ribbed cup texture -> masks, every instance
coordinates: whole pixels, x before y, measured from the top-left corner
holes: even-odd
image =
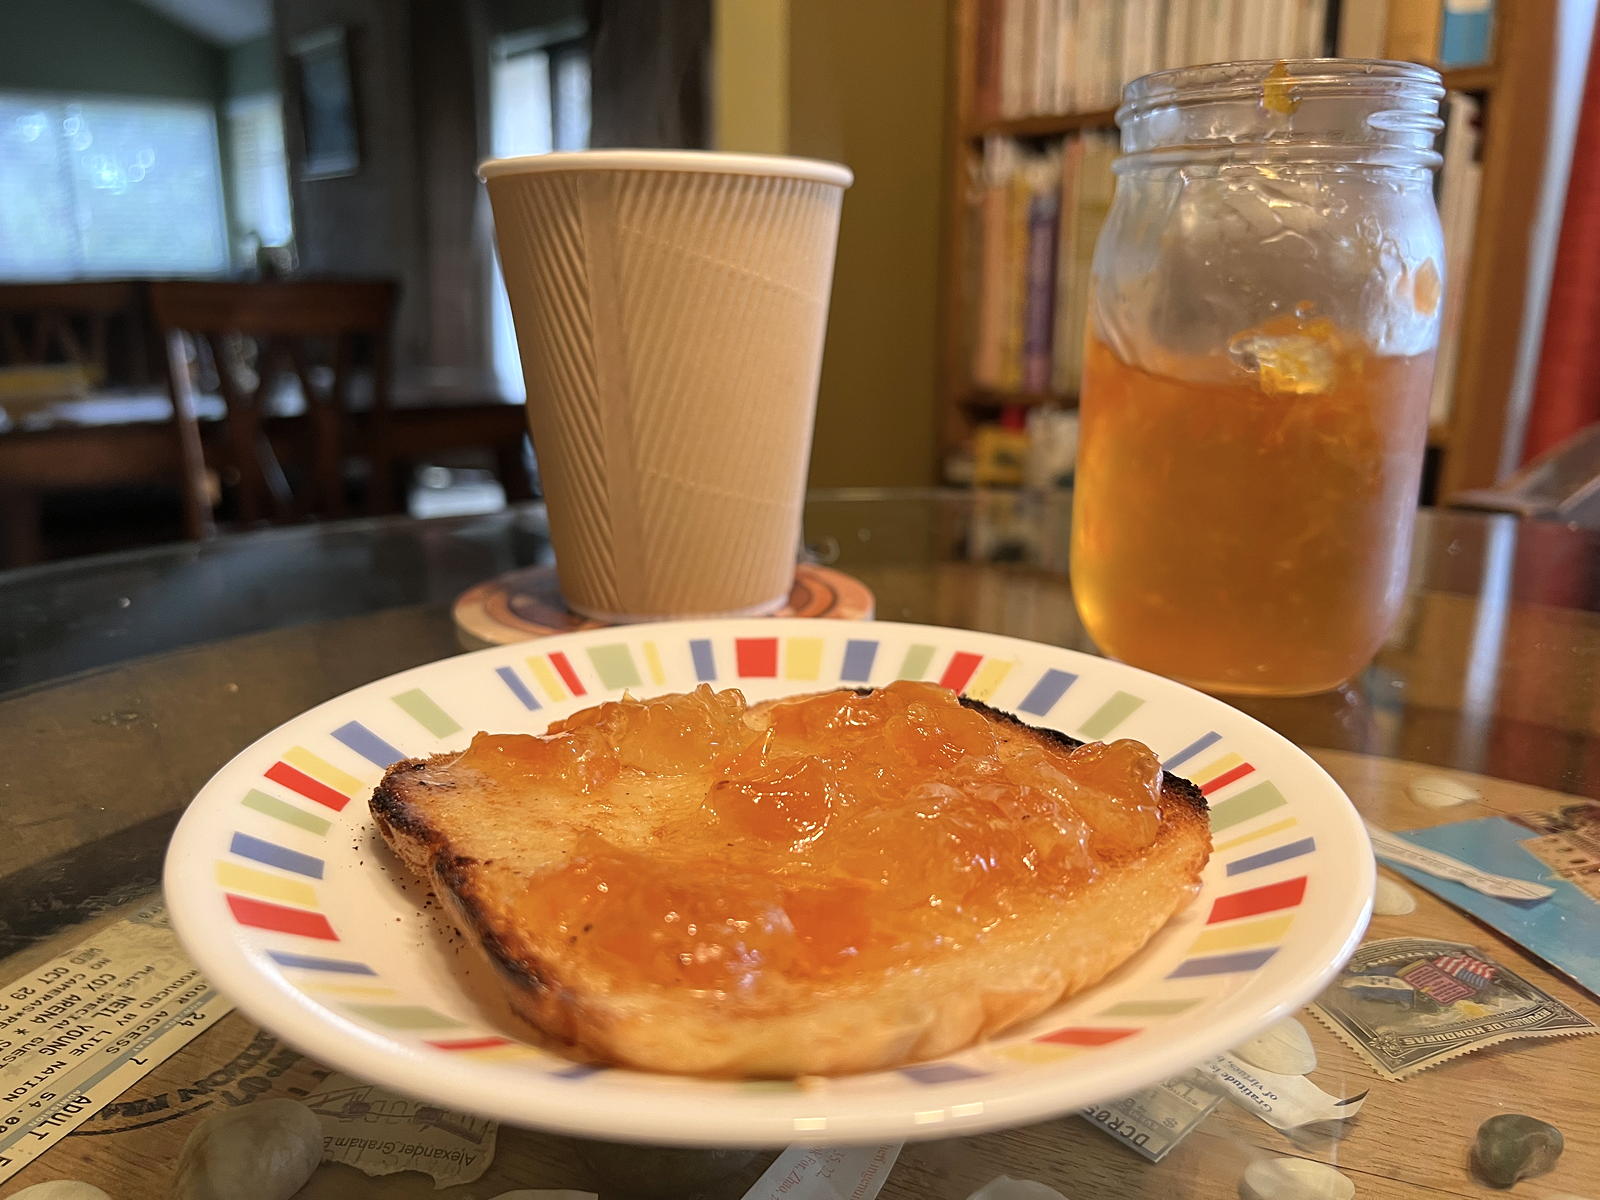
[[[528,410],[564,596],[572,608],[591,615],[642,617],[723,614],[774,605],[787,594],[793,578],[842,193],[840,187],[790,178],[666,171],[554,170],[490,178],[488,186],[528,392]]]

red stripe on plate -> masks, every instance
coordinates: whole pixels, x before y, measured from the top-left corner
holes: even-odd
[[[331,941],[340,940],[323,914],[229,894],[226,898],[235,919],[240,924],[263,929]]]
[[[574,696],[581,696],[587,694],[584,686],[568,660],[564,652],[557,651],[550,654],[548,658]]]
[[[490,1036],[472,1039],[446,1040],[429,1040],[426,1044],[446,1051],[464,1051],[488,1048],[514,1044],[511,1039],[497,1036]]]
[[[1071,1045],[1090,1046],[1098,1046],[1112,1043],[1133,1035],[1140,1030],[1134,1029],[1072,1027],[1060,1030],[1035,1038],[1036,1042]]]
[[[952,657],[949,664],[939,679],[939,685],[959,693],[971,679],[982,660],[980,655],[968,652],[957,652]]]
[[[341,811],[351,798],[316,780],[286,763],[279,761],[265,772],[265,777],[335,811]]]
[[[743,677],[775,677],[777,672],[777,639],[773,637],[756,639],[736,639],[737,673]]]
[[[1307,881],[1305,875],[1296,878],[1220,897],[1215,902],[1206,923],[1210,924],[1297,906],[1303,899]]]
[[[1200,788],[1203,795],[1208,795],[1251,773],[1254,769],[1251,764],[1246,763],[1238,766],[1209,781]]]

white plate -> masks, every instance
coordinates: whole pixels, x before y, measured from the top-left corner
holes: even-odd
[[[250,1017],[321,1062],[429,1101],[525,1125],[619,1140],[733,1146],[943,1137],[1038,1120],[1135,1091],[1233,1046],[1318,993],[1354,947],[1368,919],[1375,876],[1370,848],[1355,810],[1327,773],[1287,740],[1214,698],[1109,660],[1001,636],[903,624],[771,619],[672,623],[590,631],[486,650],[417,668],[357,689],[293,719],[240,754],[207,784],[184,816],[168,852],[164,887],[179,936],[205,974]],[[1200,783],[1212,806],[1215,849],[1199,897],[1111,978],[1016,1031],[946,1059],[813,1085],[708,1081],[581,1066],[520,1041],[521,1032],[475,989],[486,968],[462,975],[470,956],[441,934],[373,829],[365,801],[388,761],[463,748],[475,731],[541,731],[549,721],[610,696],[688,690],[701,680],[740,688],[753,699],[901,678],[931,679],[1078,738],[1135,737],[1151,745],[1176,772]]]

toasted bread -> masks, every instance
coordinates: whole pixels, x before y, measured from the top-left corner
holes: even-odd
[[[530,883],[572,866],[596,836],[642,855],[682,855],[683,830],[704,819],[706,777],[678,778],[625,770],[586,801],[528,778],[511,785],[473,768],[462,754],[396,763],[371,797],[371,811],[385,840],[408,868],[429,881],[440,900],[498,970],[514,1009],[539,1030],[606,1062],[653,1071],[732,1077],[785,1077],[866,1071],[944,1055],[1036,1015],[1099,980],[1128,959],[1193,895],[1210,850],[1206,804],[1192,783],[1160,772],[1158,820],[1152,840],[1135,853],[1102,856],[1092,876],[1068,888],[1006,894],[1006,912],[958,947],[792,978],[773,968],[754,986],[709,987],[620,975],[587,950],[591,927],[540,919],[528,900]],[[1071,751],[1082,743],[964,698],[960,705],[988,721],[1001,759]],[[678,863],[686,890],[761,859],[736,838],[701,864]]]

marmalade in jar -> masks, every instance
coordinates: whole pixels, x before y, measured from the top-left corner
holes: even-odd
[[[1152,370],[1129,364],[1092,332],[1086,353],[1071,565],[1075,598],[1087,629],[1106,654],[1203,688],[1232,693],[1307,694],[1338,686],[1371,660],[1398,612],[1409,561],[1411,522],[1425,440],[1433,355],[1376,356],[1325,319],[1289,315],[1237,336],[1214,357],[1158,359]]]

